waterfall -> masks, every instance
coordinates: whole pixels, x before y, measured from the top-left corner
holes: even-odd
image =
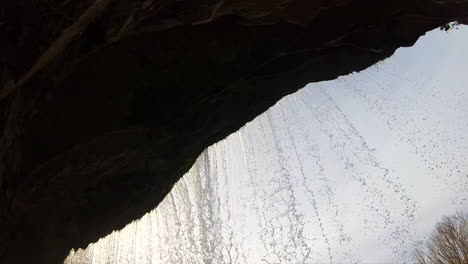
[[[468,62],[457,60],[458,54],[467,46],[466,27],[458,32],[432,32],[417,43],[415,48],[399,50],[394,56],[376,67],[332,81],[309,85],[298,92],[285,98],[269,110],[224,140],[206,149],[188,172],[178,183],[158,207],[122,230],[116,231],[84,249],[72,250],[65,264],[182,263],[268,263],[401,263],[410,261],[411,251],[424,237],[441,215],[468,209],[468,91],[466,85],[468,78],[449,68],[441,68],[428,62],[438,60],[439,56],[456,61],[458,69],[468,70]],[[448,46],[429,53],[423,48],[432,41]]]

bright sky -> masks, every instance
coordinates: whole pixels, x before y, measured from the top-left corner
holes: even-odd
[[[468,26],[448,32],[436,30],[421,38],[413,48],[399,49],[393,57],[365,71],[331,81],[309,85],[297,93],[287,97],[236,133],[205,151],[188,174],[176,185],[171,193],[158,208],[143,218],[69,258],[68,263],[296,263],[408,263],[410,253],[427,235],[442,216],[460,210],[468,212],[468,102]]]
[[[341,78],[337,81],[324,83],[317,85],[329,94],[375,153],[376,158],[391,170],[391,174],[398,175],[407,193],[416,204],[415,218],[410,231],[415,233],[415,242],[429,232],[443,215],[450,214],[458,210],[468,211],[468,56],[466,49],[468,42],[468,27],[461,27],[448,33],[436,29],[420,39],[414,47],[399,49],[393,57],[376,66],[363,72]],[[374,241],[370,240],[362,244],[362,260],[367,259],[371,262],[388,262],[393,263],[401,261],[395,254],[373,249]],[[312,91],[315,85],[309,85]]]

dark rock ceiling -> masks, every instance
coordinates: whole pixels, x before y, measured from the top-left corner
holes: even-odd
[[[197,0],[2,0],[0,6],[0,263],[60,263],[71,248],[82,247],[138,218],[156,206],[206,147],[222,139],[267,109],[284,96],[296,91],[309,82],[333,79],[338,76],[362,70],[391,55],[399,47],[412,45],[425,32],[455,20],[464,22],[468,16],[468,2],[463,0]]]

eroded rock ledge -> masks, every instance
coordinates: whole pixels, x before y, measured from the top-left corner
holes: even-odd
[[[138,218],[156,206],[194,161],[204,148],[222,139],[267,109],[284,96],[301,88],[307,83],[331,79],[355,71],[360,71],[389,56],[399,47],[412,45],[425,32],[455,20],[465,22],[468,15],[468,2],[463,0],[285,0],[159,0],[66,0],[5,0],[0,5],[0,114],[1,120],[0,159],[0,263],[61,263],[71,248],[82,247]]]

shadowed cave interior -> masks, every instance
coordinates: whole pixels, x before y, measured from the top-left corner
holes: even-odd
[[[468,16],[468,1],[399,0],[389,1],[350,0],[314,1],[295,0],[285,1],[204,0],[200,1],[147,0],[141,1],[107,0],[84,1],[24,0],[7,0],[0,3],[0,51],[1,55],[0,96],[1,137],[0,144],[0,263],[61,263],[72,248],[81,248],[141,217],[159,204],[183,174],[187,172],[204,149],[233,133],[283,98],[310,83],[333,79],[354,72],[361,71],[390,56],[400,47],[411,46],[426,32],[454,21],[465,23]]]

